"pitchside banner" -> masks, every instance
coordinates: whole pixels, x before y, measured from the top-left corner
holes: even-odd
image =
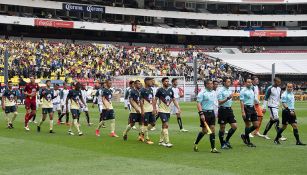
[[[105,7],[99,6],[87,5],[75,4],[67,3],[63,3],[63,10],[70,11],[84,12],[93,13],[105,13]]]
[[[70,21],[61,21],[55,20],[39,19],[34,19],[34,26],[48,27],[61,28],[73,28],[74,26],[74,22]]]
[[[287,31],[250,31],[250,37],[287,37]]]

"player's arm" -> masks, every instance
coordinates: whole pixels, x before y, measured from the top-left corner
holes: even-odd
[[[181,113],[181,110],[179,105],[176,99],[174,98],[173,97],[173,102],[175,106],[178,110],[179,113]]]
[[[139,113],[141,112],[138,106],[135,102],[132,97],[129,97],[129,101],[131,105],[135,110],[138,114]]]
[[[5,92],[2,96],[2,100],[1,98],[2,102],[2,109],[5,110]]]
[[[219,105],[221,105],[228,101],[228,100],[232,99],[233,95],[232,93],[229,97],[228,97],[224,99],[223,100],[222,93],[221,91],[218,95],[218,101]]]
[[[103,105],[106,107],[106,110],[109,110],[109,103],[105,97],[106,96],[102,96],[102,101]]]
[[[16,108],[18,106],[18,102],[19,92],[17,91],[15,91],[15,96],[14,99]]]
[[[83,98],[83,96],[81,94],[82,98],[80,99],[84,107],[85,106],[86,108],[87,105]]]
[[[24,88],[23,94],[27,96],[32,96],[32,94],[27,92],[29,89],[29,88],[26,84],[25,90]]]
[[[68,95],[67,95],[65,104],[66,106],[66,112],[69,112],[67,111],[68,109],[69,100],[71,99],[71,91],[69,91]]]
[[[246,114],[244,108],[244,101],[243,103],[244,97],[244,91],[242,92],[241,90],[240,97],[240,104],[242,116],[244,119],[246,116]]]
[[[202,106],[203,96],[201,92],[200,92],[197,97],[197,108],[199,116],[203,123],[204,121],[205,123],[205,117],[204,112],[202,108]]]
[[[153,97],[152,102],[153,110],[153,114],[157,115],[156,114],[158,113],[157,108],[157,98],[155,97]]]

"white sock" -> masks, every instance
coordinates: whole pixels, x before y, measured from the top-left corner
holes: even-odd
[[[54,119],[50,120],[50,130],[53,130],[53,120]]]
[[[110,125],[111,133],[114,133],[115,131],[115,119],[111,119],[110,122],[111,122]]]

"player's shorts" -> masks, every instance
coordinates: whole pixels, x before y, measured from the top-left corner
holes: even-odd
[[[216,119],[214,112],[214,110],[206,110],[204,111],[205,119],[206,123],[210,126],[211,125],[215,125]],[[200,127],[204,128],[205,126],[204,122],[201,120],[201,117],[200,120]]]
[[[141,114],[137,113],[130,113],[129,118],[130,123],[142,122],[140,121],[142,121],[142,117]]]
[[[89,111],[87,106],[85,106],[81,108],[81,111],[84,112],[88,112]]]
[[[65,114],[70,112],[71,111],[70,106],[70,102],[68,105],[68,110],[66,109],[66,105],[62,105],[62,114]]]
[[[279,110],[278,107],[268,107],[270,114],[270,118],[274,120],[278,120],[279,119],[279,115],[278,114]]]
[[[177,107],[172,103],[170,107],[171,111],[171,113],[172,115],[180,113],[179,112],[179,111]]]
[[[61,110],[61,106],[58,102],[58,104],[53,104],[53,111],[55,112],[56,111],[60,111]]]
[[[264,116],[262,110],[263,110],[261,106],[262,105],[256,104],[255,105],[255,109],[258,117],[263,117]]]
[[[78,109],[72,109],[70,110],[72,115],[73,119],[78,119],[80,115],[80,110]]]
[[[102,104],[98,104],[98,108],[100,113],[102,113],[103,109],[103,105]]]
[[[36,102],[34,101],[27,101],[26,99],[25,104],[26,111],[27,110],[31,110],[29,109],[33,110],[36,110]]]
[[[113,111],[113,109],[107,110],[103,109],[102,111],[101,118],[102,116],[102,120],[108,120],[115,119],[114,109]]]
[[[147,112],[145,113],[144,114],[143,122],[145,124],[143,125],[154,124],[156,123],[156,119],[152,112]]]
[[[5,112],[6,114],[11,113],[17,112],[16,107],[17,106],[6,106],[5,108]]]
[[[237,123],[237,122],[234,115],[233,111],[231,107],[220,107],[218,110],[218,124],[225,124],[230,123],[228,124],[236,123]]]
[[[162,122],[163,123],[168,122],[170,117],[170,113],[165,113],[159,112],[158,115],[160,118]]]
[[[246,122],[253,122],[258,121],[258,117],[254,106],[250,106],[244,105],[244,109],[246,116],[244,120]]]
[[[42,114],[48,114],[53,113],[53,108],[42,108]]]
[[[285,125],[297,123],[297,120],[296,115],[294,110],[285,110],[285,108],[282,112],[282,124]],[[292,111],[294,112],[294,116],[293,116],[289,113]]]

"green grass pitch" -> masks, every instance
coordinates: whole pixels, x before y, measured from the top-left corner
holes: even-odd
[[[15,123],[15,129],[7,130],[2,113],[0,120],[0,175],[54,175],[66,175],[118,174],[177,174],[219,174],[223,175],[232,174],[274,174],[278,175],[285,174],[307,174],[307,147],[297,146],[290,126],[283,134],[289,139],[280,145],[274,145],[272,140],[265,140],[261,138],[251,138],[252,142],[257,145],[257,149],[244,146],[239,136],[243,131],[244,127],[241,116],[238,103],[234,104],[234,109],[238,123],[238,129],[231,140],[234,150],[222,150],[221,154],[210,154],[209,137],[205,136],[199,146],[200,152],[195,153],[192,148],[195,138],[199,130],[199,120],[195,103],[181,103],[184,128],[189,129],[189,133],[180,133],[175,116],[170,119],[170,140],[174,145],[173,149],[157,146],[162,121],[157,121],[157,130],[149,133],[155,145],[147,145],[136,140],[137,132],[132,130],[129,134],[128,141],[124,142],[121,138],[112,138],[108,137],[109,129],[109,122],[107,128],[101,129],[101,138],[94,135],[98,119],[98,108],[90,109],[91,121],[96,124],[90,128],[85,125],[85,115],[81,114],[81,128],[85,135],[81,137],[77,136],[71,136],[67,134],[68,127],[63,125],[54,127],[55,135],[48,134],[49,124],[48,118],[43,125],[41,133],[36,133],[36,126],[32,123],[30,124],[31,132],[25,132],[23,127],[24,107],[20,105],[18,118]],[[307,102],[298,102],[296,106],[301,140],[307,143]],[[127,124],[128,111],[123,108],[123,104],[115,103],[115,108],[117,120],[116,127],[117,134],[121,136],[123,131]],[[272,128],[268,135],[275,138],[276,131]],[[262,131],[268,120],[268,114],[266,114],[261,130]],[[37,120],[41,119],[41,111],[38,110]],[[216,135],[216,146],[220,148],[218,137]]]

